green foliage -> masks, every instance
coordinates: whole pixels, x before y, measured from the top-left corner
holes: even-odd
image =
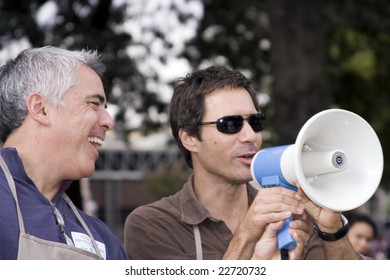
[[[196,68],[205,61],[215,64],[227,64],[236,69],[249,70],[248,74],[259,89],[262,77],[264,73],[269,74],[269,50],[267,46],[261,47],[262,40],[269,38],[268,16],[266,13],[264,1],[250,0],[243,0],[239,1],[231,0],[204,0],[204,16],[198,28],[196,37],[190,42],[184,54],[194,66]]]
[[[358,0],[360,1],[325,1],[324,10],[325,30],[329,47],[327,66],[327,76],[329,89],[334,99],[334,103],[340,107],[354,112],[360,115],[370,123],[379,136],[384,152],[385,165],[382,185],[388,190],[390,177],[389,158],[385,156],[390,153],[390,71],[390,9],[386,0],[374,1]]]
[[[385,167],[382,186],[390,189],[390,160],[386,155],[390,154],[390,8],[388,1],[382,0],[375,1],[363,0],[350,1],[334,0],[325,1],[309,0],[321,4],[322,9],[310,15],[321,19],[322,26],[318,32],[323,32],[325,40],[324,45],[325,68],[324,77],[327,84],[322,98],[326,105],[328,95],[334,106],[350,110],[360,115],[370,123],[379,136],[384,151]],[[271,1],[231,0],[226,1],[220,0],[215,1],[204,0],[205,14],[195,38],[187,48],[186,55],[196,68],[205,62],[228,64],[237,69],[245,69],[254,83],[257,89],[264,89],[264,77],[270,74],[271,55],[274,50],[281,47],[272,43],[270,50],[259,48],[260,42],[272,38],[272,31],[281,28],[293,31],[294,25],[273,26],[268,20]],[[284,16],[287,22],[292,13],[306,15],[304,0],[300,1],[273,1],[272,4],[280,18]],[[267,130],[275,134],[281,128],[275,129],[275,121],[271,118],[277,113],[273,103],[277,97],[273,91],[276,85],[288,82],[283,79],[273,79],[273,85],[268,92],[271,96],[271,103],[266,109],[266,115],[270,116]],[[290,131],[298,115],[304,115],[308,118],[311,114],[297,103],[289,104],[291,113],[285,115],[284,123]],[[290,88],[290,95],[304,102],[311,93],[309,88],[304,92],[295,92]],[[291,63],[291,59],[285,59],[283,67],[292,72],[297,71],[296,65]],[[296,74],[295,84],[300,84],[305,77]],[[292,41],[288,48],[294,48],[299,52],[303,51]],[[323,61],[313,60],[310,67],[317,65]],[[286,12],[287,7],[293,8]],[[270,139],[277,138],[271,135]]]
[[[45,45],[51,45],[63,47],[69,49],[76,49],[85,48],[98,50],[107,68],[104,82],[109,102],[119,105],[119,111],[116,117],[118,127],[122,129],[117,132],[125,141],[130,130],[125,121],[126,113],[130,108],[136,111],[146,120],[144,130],[159,128],[162,124],[153,120],[149,115],[148,107],[155,106],[161,112],[167,107],[157,98],[157,94],[148,90],[146,86],[146,78],[139,71],[137,66],[127,53],[127,49],[132,43],[131,37],[121,26],[126,18],[126,2],[120,6],[114,6],[111,0],[90,1],[86,0],[61,0],[56,1],[42,0],[28,0],[12,1],[0,0],[0,48],[3,48],[23,38],[27,39],[33,47],[39,47]],[[57,8],[57,13],[52,22],[38,25],[37,14],[40,8],[49,3],[54,2]]]
[[[162,167],[158,170],[146,170],[144,173],[144,183],[150,192],[158,198],[166,197],[175,193],[181,189],[183,185],[187,180],[189,175],[189,171],[186,167],[185,163],[183,159],[179,159],[171,165]]]

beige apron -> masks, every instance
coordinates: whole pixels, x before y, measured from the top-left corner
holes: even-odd
[[[26,233],[22,216],[19,204],[17,197],[15,184],[11,174],[3,158],[0,155],[0,165],[4,172],[16,203],[17,212],[20,230],[18,255],[17,259],[24,260],[30,259],[57,260],[75,259],[82,260],[102,260],[103,258],[95,240],[92,235],[92,234],[79,213],[77,209],[65,193],[63,195],[64,200],[68,203],[74,213],[90,237],[95,249],[96,254],[90,252],[67,244],[45,240],[33,236]]]

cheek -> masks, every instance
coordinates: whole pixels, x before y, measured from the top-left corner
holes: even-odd
[[[206,151],[206,149],[209,154],[213,153],[216,157],[218,155],[222,157],[223,154],[229,153],[233,148],[237,140],[237,138],[232,135],[227,135],[219,133],[211,133],[207,135],[205,133],[202,137],[202,144],[204,151]]]
[[[200,156],[206,157],[213,160],[217,161],[223,158],[225,153],[229,149],[227,145],[227,143],[220,141],[217,139],[204,139],[202,144],[199,148],[198,153],[199,151]]]
[[[212,143],[211,147],[215,153],[223,153],[229,150],[231,150],[231,147],[233,147],[234,143],[230,142],[228,138],[226,139],[213,139],[211,143]]]
[[[259,133],[258,140],[257,139],[256,143],[260,149],[261,145],[262,147],[263,138],[262,133]]]
[[[212,148],[225,145],[226,139],[223,138],[218,136],[218,134],[211,133],[209,134],[203,134],[202,137],[202,143],[207,146],[208,145],[214,147]]]

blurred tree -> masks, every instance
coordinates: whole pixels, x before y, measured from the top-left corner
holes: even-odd
[[[159,199],[167,196],[172,195],[181,189],[183,185],[187,180],[189,175],[192,171],[187,167],[185,162],[183,158],[181,158],[176,161],[170,165],[164,166],[157,170],[144,170],[144,181],[145,185],[154,196]]]
[[[294,143],[297,135],[304,123],[312,116],[320,111],[330,107],[330,95],[325,86],[324,65],[325,55],[324,34],[322,26],[321,10],[322,12],[322,0],[298,0],[294,1],[282,0],[269,1],[270,29],[270,36],[272,45],[271,56],[271,72],[273,79],[272,96],[274,104],[274,122],[279,144],[289,144]]]
[[[200,25],[196,37],[186,51],[186,55],[196,68],[206,63],[226,64],[243,71],[253,81],[256,88],[271,95],[271,103],[265,108],[267,117],[276,131],[273,143],[286,144],[294,142],[297,134],[305,121],[315,113],[329,107],[329,95],[324,89],[324,76],[323,69],[325,53],[321,20],[321,1],[304,0],[294,1],[283,0],[267,1],[245,0],[240,1],[228,0],[204,0],[204,17]],[[273,82],[269,83],[271,76]]]
[[[27,39],[33,47],[48,45],[60,46],[69,49],[78,49],[82,48],[95,49],[101,53],[103,61],[107,65],[107,69],[104,82],[109,102],[117,105],[120,109],[115,117],[117,134],[126,141],[131,128],[126,121],[126,115],[130,109],[138,113],[143,118],[143,124],[139,129],[147,132],[161,126],[161,124],[150,116],[150,108],[154,107],[160,113],[166,108],[166,104],[160,101],[156,93],[147,90],[145,77],[138,71],[137,66],[127,53],[127,47],[132,44],[131,37],[123,28],[123,24],[126,17],[126,2],[120,5],[114,5],[112,0],[99,0],[95,1],[81,0],[63,0],[59,1],[39,0],[30,0],[10,1],[0,0],[0,48],[4,48],[22,39]],[[41,21],[43,17],[47,21]]]
[[[196,68],[203,63],[223,64],[227,63],[237,68],[250,71],[251,78],[259,85],[263,73],[269,73],[269,61],[268,54],[269,46],[267,43],[269,36],[268,17],[265,10],[264,1],[248,0],[241,1],[227,0],[204,0],[204,15],[198,28],[197,35],[187,48],[185,54]]]
[[[328,87],[334,99],[334,103],[340,107],[355,112],[367,120],[377,132],[382,145],[385,163],[384,174],[381,182],[385,189],[390,190],[390,176],[389,159],[386,155],[390,155],[390,34],[390,9],[389,2],[385,0],[370,1],[366,0],[346,1],[324,1],[323,15],[327,46],[327,53],[326,76],[328,80]]]
[[[269,94],[270,102],[265,104],[264,110],[269,120],[269,130],[274,135],[264,145],[287,144],[293,143],[302,125],[317,112],[334,106],[350,110],[362,116],[373,126],[381,140],[385,155],[390,148],[389,120],[390,116],[389,98],[390,82],[389,76],[390,56],[390,7],[385,0],[375,1],[361,0],[355,1],[285,0],[258,1],[254,0],[204,0],[204,16],[198,29],[197,35],[188,46],[185,54],[195,68],[211,64],[226,64],[243,71],[251,79],[258,90]],[[388,161],[385,157],[385,169],[382,185],[387,189],[390,178],[390,169],[386,167]]]
[[[270,73],[269,62],[269,51],[270,47],[269,38],[269,21],[266,13],[264,1],[250,0],[239,1],[229,0],[203,0],[204,6],[204,15],[199,25],[195,38],[188,44],[184,54],[189,60],[194,68],[202,67],[210,64],[229,65],[236,69],[244,71],[246,75],[250,77],[258,90],[266,84],[263,79]]]

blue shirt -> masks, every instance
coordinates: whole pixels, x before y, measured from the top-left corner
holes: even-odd
[[[68,204],[62,199],[62,194],[71,182],[63,182],[61,189],[51,202],[41,193],[33,182],[26,174],[21,160],[15,148],[3,148],[0,152],[12,175],[15,182],[17,195],[25,227],[26,233],[42,239],[66,244],[65,237],[57,223],[54,213],[54,204],[64,218],[65,224],[64,230],[69,237],[75,236],[88,235],[87,233],[76,217]],[[17,259],[18,245],[20,231],[19,226],[15,201],[5,176],[4,171],[0,167],[0,259]],[[106,252],[106,259],[127,259],[127,255],[119,241],[106,224],[96,218],[79,211],[82,217],[89,228],[95,240],[104,244]]]

